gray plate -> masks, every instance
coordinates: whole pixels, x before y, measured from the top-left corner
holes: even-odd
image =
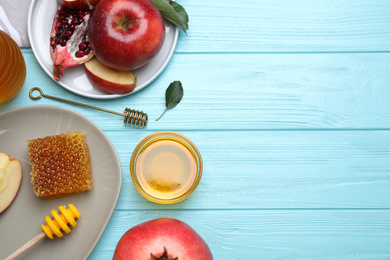
[[[0,113],[0,150],[19,160],[22,164],[23,174],[21,186],[14,201],[0,216],[0,259],[3,259],[21,246],[42,231],[40,225],[45,223],[44,219],[47,214],[52,218],[50,211],[61,205],[74,204],[81,214],[81,218],[77,221],[78,225],[62,238],[56,238],[52,240],[45,238],[36,244],[18,259],[45,259],[49,258],[62,259],[86,259],[92,251],[103,233],[116,205],[120,192],[122,180],[122,174],[121,165],[115,149],[109,139],[99,127],[87,118],[80,114],[69,109],[55,106],[43,105],[35,105],[13,109]],[[43,201],[34,194],[30,174],[31,167],[28,160],[27,140],[44,136],[65,133],[71,131],[85,131],[88,145],[90,149],[94,184],[94,189],[80,194],[59,199]]]
[[[169,22],[165,22],[166,32],[166,37],[162,48],[156,57],[146,65],[132,72],[137,78],[137,85],[133,92],[124,95],[103,93],[92,86],[85,75],[84,66],[78,66],[65,69],[64,76],[59,80],[58,84],[72,92],[86,97],[100,99],[110,99],[125,96],[136,92],[142,89],[151,83],[156,78],[157,78],[167,65],[173,54],[178,40],[178,28]],[[28,18],[28,34],[31,47],[36,58],[43,70],[54,80],[52,73],[53,64],[50,55],[49,42],[50,32],[55,14],[58,7],[57,1],[53,0],[32,0],[30,7]]]

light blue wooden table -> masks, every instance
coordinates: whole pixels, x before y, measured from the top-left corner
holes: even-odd
[[[260,0],[201,0],[180,2],[190,15],[188,36],[181,32],[176,50],[165,71],[148,87],[132,95],[117,100],[93,100],[76,95],[59,86],[42,70],[30,49],[22,49],[27,65],[28,74],[23,90],[17,98],[0,107],[0,111],[32,104],[50,104],[70,108],[85,115],[96,123],[108,136],[119,154],[123,172],[123,184],[118,204],[102,237],[89,259],[110,259],[119,239],[128,228],[144,221],[161,217],[177,218],[191,225],[208,243],[216,259],[390,259],[390,0],[333,1],[319,0],[264,1]],[[179,132],[190,138],[198,146],[204,161],[203,177],[197,190],[184,202],[172,205],[158,205],[144,199],[133,186],[129,172],[129,162],[133,149],[143,138],[152,133],[165,130]],[[121,124],[120,119],[112,115],[49,100],[33,101],[28,98],[28,91],[38,85],[45,93],[117,111],[129,106],[147,112],[150,118],[148,128],[132,130]],[[164,96],[166,87],[174,80],[181,80],[185,94],[181,103],[157,122],[153,121],[165,109]]]

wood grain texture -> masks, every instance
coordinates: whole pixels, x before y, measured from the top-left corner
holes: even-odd
[[[164,72],[146,88],[135,94],[114,100],[94,100],[75,95],[55,83],[40,67],[30,49],[22,49],[27,65],[27,79],[21,94],[9,103],[0,105],[0,111],[26,105],[49,104],[67,107],[87,116],[106,132],[117,151],[122,165],[123,179],[120,197],[108,226],[89,259],[111,259],[117,242],[127,229],[141,222],[162,217],[171,217],[185,221],[201,234],[210,246],[216,260],[225,259],[390,259],[390,72],[390,0],[333,1],[283,0],[267,1],[263,0],[221,1],[214,0],[180,1],[190,16],[188,36],[181,32],[175,53]],[[197,190],[185,201],[172,205],[158,205],[144,199],[135,189],[129,174],[129,163],[133,148],[146,136],[157,131],[177,131],[187,136],[198,146],[204,161],[203,177]],[[147,129],[134,129],[124,126],[120,117],[49,100],[31,101],[27,92],[38,85],[45,93],[120,112],[129,107],[147,112],[150,120]],[[174,79],[183,82],[184,97],[178,106],[167,112],[159,122],[154,121],[165,108],[164,92]]]
[[[59,86],[39,69],[32,52],[25,51],[24,56],[29,63],[27,81],[20,95],[8,107],[16,106],[21,103],[38,104],[50,104],[64,106],[81,112],[95,122],[104,130],[126,130],[121,117],[54,101],[46,99],[33,102],[28,98],[28,90],[36,86],[37,77],[43,78],[39,86],[48,94],[58,93],[57,96],[66,96],[75,101],[122,112],[126,106],[147,112],[150,118],[148,129],[153,130],[178,129],[186,130],[229,129],[384,129],[390,129],[389,98],[390,75],[388,71],[390,64],[390,54],[367,53],[361,54],[228,54],[174,55],[166,71],[148,87],[135,94],[114,100],[99,100],[87,99],[71,93]],[[154,122],[165,108],[164,91],[173,80],[181,80],[184,90],[184,98],[177,107],[167,112],[160,121]]]
[[[118,132],[107,132],[120,156],[123,174],[122,194],[117,205],[117,209],[229,209],[308,208],[390,208],[390,164],[388,159],[390,155],[390,131],[338,131],[334,132],[322,131],[180,131],[195,143],[200,151],[204,162],[203,176],[199,186],[192,196],[181,203],[170,205],[159,205],[145,200],[135,189],[129,174],[129,164],[132,151],[140,140],[154,132],[142,131],[125,137]]]
[[[388,259],[390,255],[390,212],[386,210],[290,210],[238,210],[232,211],[170,210],[128,211],[115,211],[113,217],[96,248],[91,255],[91,259],[111,259],[117,243],[122,235],[129,228],[139,223],[156,218],[167,217],[179,219],[191,225],[205,240],[209,245],[215,259],[335,259]]]
[[[249,0],[237,1],[233,0],[219,1],[199,0],[201,1],[180,1],[190,15],[188,37],[182,37],[178,43],[177,51],[194,53],[199,52],[325,52],[390,51],[390,2],[386,0],[365,0],[357,1],[339,0],[335,1],[319,0],[315,1],[305,0],[286,1],[282,0],[271,1],[263,0]]]

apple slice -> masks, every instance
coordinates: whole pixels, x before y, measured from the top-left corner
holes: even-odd
[[[108,67],[101,63],[96,57],[85,63],[85,69],[87,77],[93,86],[101,91],[112,94],[126,94],[132,92],[136,85],[136,78],[131,71],[124,71],[118,70]]]
[[[21,184],[22,174],[22,169],[21,165],[19,161],[11,157],[7,153],[0,152],[0,213],[2,213],[12,202],[16,196],[19,190]]]

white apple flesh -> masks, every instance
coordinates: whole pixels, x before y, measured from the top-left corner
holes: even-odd
[[[21,165],[19,161],[11,157],[7,153],[0,152],[0,213],[7,209],[11,203],[12,203],[18,192],[21,184],[22,176],[22,169]]]
[[[114,69],[106,66],[100,62],[97,58],[94,58],[85,63],[85,69],[87,77],[92,85],[99,90],[107,93],[116,94],[125,94],[129,93],[135,89],[136,83],[136,78],[131,71],[123,71]]]

